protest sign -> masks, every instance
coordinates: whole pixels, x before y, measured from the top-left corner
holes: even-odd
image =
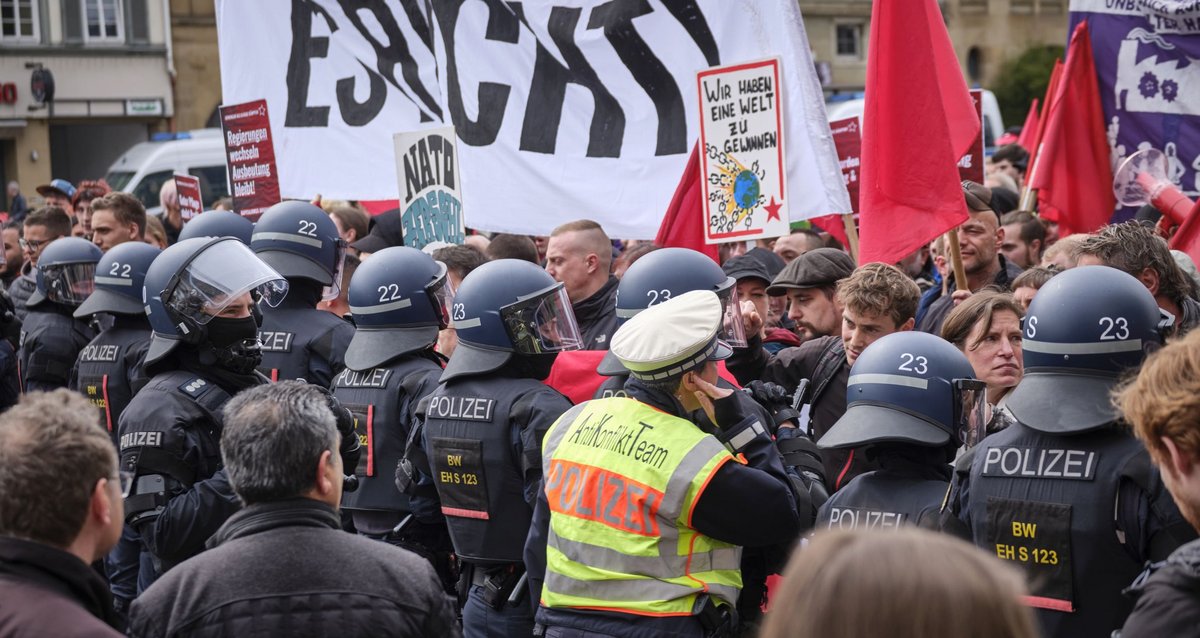
[[[716,243],[785,235],[790,231],[784,192],[786,177],[783,126],[780,101],[780,62],[778,58],[709,69],[696,74],[700,109],[701,180],[704,186],[703,212],[706,243]]]
[[[981,131],[978,139],[973,142],[971,148],[960,160],[958,164],[961,179],[973,181],[982,184],[984,180],[984,155],[982,109],[982,89],[973,89],[969,91],[977,115],[981,124]]]
[[[459,170],[455,130],[452,126],[414,132],[398,133],[394,136],[397,175],[402,195],[400,201],[401,220],[404,245],[420,249],[434,241],[462,244],[465,240],[461,187],[462,174]]]
[[[198,177],[189,175],[175,174],[174,178],[178,199],[182,220],[186,222],[203,212],[202,196]]]
[[[257,100],[250,102],[220,107],[220,116],[225,143],[234,210],[255,222],[267,208],[281,201],[279,182],[266,100]],[[328,162],[328,156],[317,157],[321,162]]]
[[[859,212],[859,204],[858,199],[861,157],[861,127],[858,116],[831,122],[830,126],[838,156],[839,164],[849,196],[852,210],[856,216]]]

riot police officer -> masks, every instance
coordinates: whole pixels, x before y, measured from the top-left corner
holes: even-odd
[[[80,352],[96,334],[86,320],[73,318],[73,311],[93,292],[95,267],[101,256],[101,249],[85,239],[65,236],[50,243],[42,253],[37,266],[36,287],[26,304],[27,313],[22,326],[18,362],[23,392],[44,391],[68,387],[71,373]]]
[[[344,353],[354,333],[353,325],[330,313],[316,309],[320,301],[336,298],[340,290],[342,266],[346,245],[337,232],[337,227],[323,210],[307,202],[289,201],[272,206],[256,223],[250,247],[264,262],[288,279],[289,293],[278,308],[265,308],[259,337],[262,345],[263,359],[261,371],[273,380],[301,379],[326,388],[330,387],[334,376],[344,368]]]
[[[240,390],[266,381],[256,370],[261,359],[252,307],[256,302],[277,306],[288,290],[287,281],[234,238],[209,238],[186,239],[162,251],[147,271],[144,284],[147,316],[153,331],[144,366],[151,380],[138,392],[120,417],[120,467],[135,473],[135,481],[125,504],[126,521],[139,532],[144,544],[158,562],[159,573],[201,551],[205,542],[240,505],[220,466],[221,407]]]
[[[333,393],[354,416],[356,432],[364,449],[355,472],[359,481],[359,490],[343,495],[342,508],[351,512],[355,528],[360,534],[385,539],[417,551],[431,560],[445,581],[449,579],[449,542],[440,513],[425,522],[410,518],[399,532],[391,532],[410,515],[409,499],[394,485],[394,474],[415,422],[418,403],[436,388],[442,369],[442,360],[433,350],[440,330],[449,326],[449,304],[452,293],[448,285],[446,265],[411,247],[394,247],[382,249],[356,270],[349,285],[348,300],[358,324],[345,355],[346,368],[334,378]]]
[[[1163,316],[1145,286],[1128,274],[1105,266],[1086,266],[1064,271],[1038,292],[1024,320],[1025,375],[1006,403],[1016,423],[989,436],[959,461],[954,496],[956,511],[977,545],[1024,569],[1029,579],[1032,597],[1045,636],[1101,636],[1120,628],[1133,605],[1120,594],[1138,574],[1146,560],[1164,560],[1175,547],[1195,537],[1194,530],[1183,520],[1143,447],[1121,423],[1109,396],[1121,373],[1139,367],[1148,351],[1158,347],[1171,319]]]
[[[469,638],[484,636],[529,636],[533,631],[533,602],[526,595],[516,606],[508,603],[510,596],[522,597],[523,550],[542,473],[540,441],[553,422],[572,405],[565,397],[539,381],[547,377],[558,350],[579,348],[582,342],[564,286],[531,262],[503,258],[483,265],[465,277],[453,301],[451,316],[460,341],[440,378],[441,385],[429,396],[423,431],[422,446],[457,556],[464,563],[462,579],[469,588],[463,614],[464,634]]]
[[[907,523],[938,528],[939,510],[952,477],[951,463],[962,442],[974,443],[986,424],[986,383],[976,379],[967,357],[946,341],[926,333],[907,331],[887,335],[867,347],[852,366],[848,382],[847,411],[817,444],[822,448],[862,448],[881,468],[858,476],[829,498],[819,511],[817,528],[872,529],[893,528]]]
[[[188,221],[180,232],[178,241],[199,237],[233,237],[250,246],[255,224],[245,217],[235,212],[223,210],[209,210]]]

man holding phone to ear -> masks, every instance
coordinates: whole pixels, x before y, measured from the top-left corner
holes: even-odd
[[[644,310],[619,327],[609,348],[631,374],[624,388],[627,396],[591,400],[569,410],[548,430],[542,445],[544,477],[524,555],[532,593],[541,604],[535,618],[549,638],[586,632],[616,636],[729,636],[737,625],[736,603],[742,584],[740,562],[742,547],[776,544],[794,539],[801,529],[794,492],[767,426],[756,416],[744,412],[732,389],[717,388],[717,361],[730,356],[730,347],[717,338],[722,326],[722,304],[714,292],[704,290],[685,293]],[[688,416],[701,409],[721,429],[713,435],[701,429]]]

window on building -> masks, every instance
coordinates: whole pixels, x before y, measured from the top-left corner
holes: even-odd
[[[836,54],[840,57],[861,57],[862,24],[838,24],[836,27]]]
[[[17,42],[40,42],[38,17],[37,16],[38,4],[37,0],[0,0],[0,42],[8,43]]]
[[[84,4],[84,30],[87,41],[123,41],[123,18],[120,0],[82,0]]]

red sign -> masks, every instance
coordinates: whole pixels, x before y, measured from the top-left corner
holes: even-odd
[[[839,162],[854,214],[857,216],[859,212],[859,189],[861,146],[861,125],[858,117],[844,119],[830,122],[830,126],[838,156]]]
[[[982,105],[982,89],[971,89],[970,94],[977,114],[981,123],[979,138],[974,142],[969,152],[959,160],[959,172],[962,179],[976,182],[982,184],[984,180],[984,159]]]
[[[186,222],[203,212],[203,204],[199,180],[196,176],[176,174],[174,177],[182,219]]]
[[[252,102],[220,107],[220,114],[227,155],[227,164],[232,190],[234,210],[255,222],[267,208],[281,201],[280,190],[266,102],[259,100]]]

